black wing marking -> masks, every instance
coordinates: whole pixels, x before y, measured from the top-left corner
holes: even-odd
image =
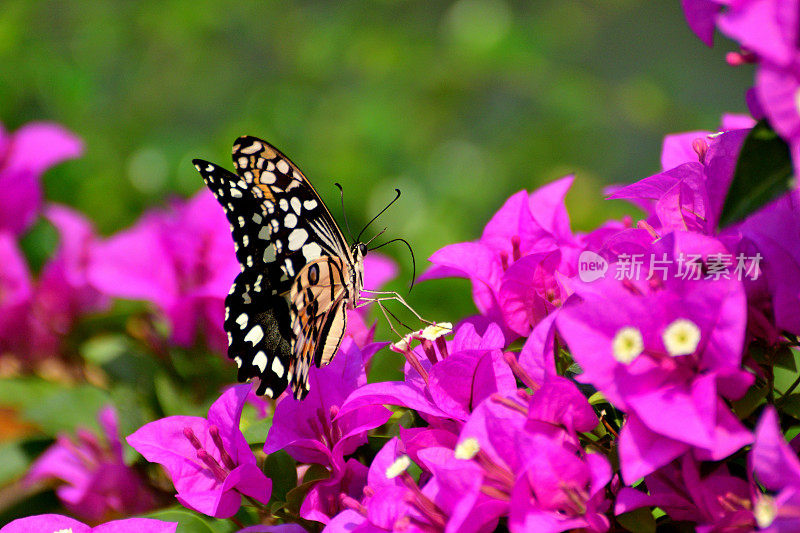
[[[297,217],[297,223],[291,228],[303,230],[310,238],[309,242],[320,247],[319,251],[313,246],[307,250],[302,250],[306,260],[296,266],[295,272],[299,272],[306,263],[318,258],[322,254],[340,257],[344,261],[353,263],[352,254],[336,222],[310,182],[293,162],[276,148],[267,142],[252,136],[241,136],[234,144],[232,156],[237,171],[243,180],[251,184],[255,195],[263,194],[265,205],[274,205],[279,225],[284,226],[283,213],[289,215],[289,221],[293,223]]]
[[[242,268],[226,300],[225,328],[229,339],[229,355],[239,366],[239,381],[259,378],[257,393],[275,397],[290,384],[296,398],[301,399],[308,393],[308,372],[311,362],[327,364],[340,344],[345,329],[347,300],[353,296],[349,273],[355,269],[353,256],[337,224],[313,187],[296,165],[270,144],[254,137],[242,136],[233,145],[233,159],[238,175],[203,160],[194,161],[206,183],[226,211]],[[336,279],[327,280],[330,288],[338,287],[337,294],[307,292],[309,280],[300,275],[308,265],[327,256],[338,265]],[[310,297],[299,300],[292,295],[293,286]]]
[[[235,361],[238,367],[238,381],[247,381],[258,377],[259,383],[255,394],[276,397],[287,388],[290,364],[293,359],[288,304],[285,298],[264,290],[256,291],[259,276],[245,270],[237,276],[225,301],[226,315],[224,327],[228,333],[229,345],[229,357]]]
[[[206,184],[223,208],[230,225],[236,251],[237,258],[243,269],[261,266],[264,262],[264,253],[269,242],[259,237],[264,235],[270,230],[264,228],[268,226],[262,213],[260,202],[252,193],[248,184],[235,174],[210,162],[199,159],[194,159],[193,163],[203,178]]]

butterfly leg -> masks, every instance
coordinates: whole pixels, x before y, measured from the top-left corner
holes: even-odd
[[[414,330],[408,326],[398,319],[394,314],[390,312],[380,300],[376,299],[370,299],[370,300],[361,304],[356,306],[356,308],[363,307],[372,303],[377,304],[384,316],[391,331],[398,336],[398,338],[402,339],[405,337],[395,329],[390,318],[390,316],[396,320],[399,324],[406,328],[410,331]]]
[[[372,295],[376,295],[378,297],[370,298],[361,297],[360,300],[368,303],[393,300],[399,302],[410,311],[420,321],[429,325],[433,325],[434,322],[425,319],[414,310],[403,298],[403,297],[396,292],[392,291],[377,291],[365,289],[362,289],[361,293],[368,293]]]

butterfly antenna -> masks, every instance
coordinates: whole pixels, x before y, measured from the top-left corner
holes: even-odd
[[[338,182],[333,184],[340,190],[340,198],[342,213],[345,221],[345,225],[349,236],[352,242],[354,242],[348,220],[344,204],[343,192],[343,188]]]
[[[394,199],[376,215],[367,223],[361,231],[358,236],[355,240],[356,242],[360,241],[360,237],[369,226],[394,203],[399,199],[401,193],[399,189],[395,189],[396,195]]]
[[[365,246],[369,246],[370,243],[376,238],[383,234],[387,229],[388,228],[383,228],[383,230],[382,230],[371,238],[365,243],[364,242]]]
[[[412,262],[412,279],[411,283],[409,287],[409,294],[414,286],[415,280],[415,259],[412,247],[410,245],[405,239],[401,238],[396,238],[389,241],[383,243],[369,250],[370,251],[376,250],[388,244],[396,242],[401,242],[405,244],[409,250],[411,256]]]

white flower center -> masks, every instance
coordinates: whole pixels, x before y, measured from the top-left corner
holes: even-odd
[[[758,526],[762,529],[769,527],[777,516],[777,508],[772,498],[766,495],[760,495],[759,499],[756,501],[753,512]]]
[[[66,529],[62,529],[52,532],[55,533],[73,533],[73,532],[72,528],[68,528]]]
[[[629,364],[642,353],[644,347],[641,333],[637,328],[628,326],[620,329],[616,334],[613,340],[612,345],[613,355],[616,360],[624,364]]]
[[[406,455],[401,455],[387,468],[385,472],[387,479],[392,479],[400,475],[407,470],[411,463],[410,458]]]
[[[692,321],[685,319],[677,319],[666,328],[662,336],[665,347],[670,355],[675,356],[688,355],[694,353],[697,348],[701,337],[700,329]]]
[[[455,450],[455,459],[470,460],[477,454],[480,449],[479,441],[473,437],[468,437],[458,444]]]
[[[432,341],[441,336],[446,335],[452,332],[452,324],[448,322],[443,322],[430,325],[424,328],[421,332],[421,337],[428,340]]]

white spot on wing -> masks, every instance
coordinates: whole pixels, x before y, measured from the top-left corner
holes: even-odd
[[[299,250],[305,243],[308,237],[308,234],[306,230],[302,228],[294,229],[289,236],[288,248],[293,251]]]
[[[290,168],[288,164],[285,160],[281,159],[276,163],[277,170],[278,169],[282,174],[287,174]]]
[[[316,208],[318,204],[316,200],[312,199],[311,200],[307,200],[303,202],[303,206],[304,206],[306,210],[312,210]]]
[[[261,182],[262,183],[270,185],[275,183],[276,181],[276,177],[273,172],[266,171],[261,174],[260,180]]]
[[[276,254],[274,246],[267,246],[264,252],[263,257],[263,261],[268,264],[274,262],[276,258]]]
[[[299,199],[296,197],[292,197],[290,202],[293,210],[297,215],[299,215],[302,209],[301,203]]]
[[[302,252],[307,262],[317,259],[321,256],[322,250],[320,246],[316,243],[312,242],[307,244],[302,248]]]
[[[252,154],[262,149],[262,145],[259,141],[254,141],[252,144],[246,147],[241,149],[240,151],[245,154]]]
[[[297,222],[297,218],[294,214],[290,213],[285,216],[284,223],[285,227],[289,228],[293,228],[296,226]]]
[[[259,351],[255,356],[253,360],[253,365],[258,367],[262,373],[265,371],[267,364],[267,357],[264,351]]]
[[[240,327],[240,329],[244,329],[247,325],[248,321],[248,316],[246,313],[242,313],[237,317],[236,321],[237,323]]]
[[[280,361],[278,357],[274,357],[271,368],[274,373],[279,377],[283,377],[284,369],[284,368]]]
[[[235,188],[231,188],[231,196],[235,197],[236,198],[240,198],[242,197],[242,193],[239,189]]]
[[[279,205],[280,209],[284,211],[288,211],[289,207],[289,203],[288,202],[285,198],[281,198],[279,201]]]
[[[256,213],[254,215],[253,213],[252,219],[254,223],[259,224],[262,222],[262,217],[260,214]]]
[[[262,340],[264,335],[263,330],[260,325],[255,325],[248,333],[245,337],[244,340],[248,342],[251,342],[254,346]]]

